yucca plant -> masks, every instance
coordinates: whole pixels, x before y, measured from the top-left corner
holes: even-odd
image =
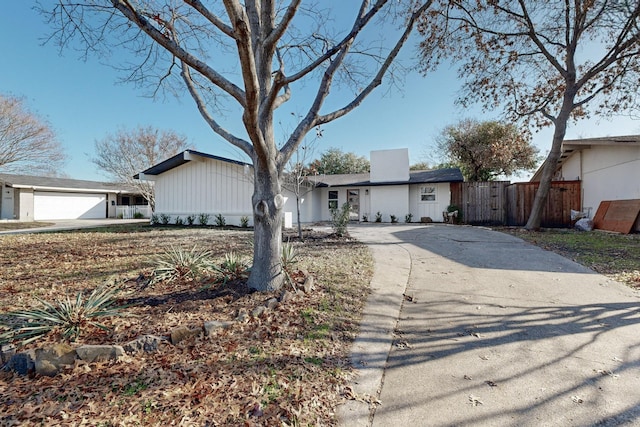
[[[225,253],[223,262],[218,265],[214,265],[213,268],[222,276],[220,281],[224,283],[231,281],[248,277],[248,275],[250,268],[248,262],[240,255],[233,251]]]
[[[172,281],[182,279],[191,279],[196,280],[207,270],[211,267],[211,252],[194,246],[191,250],[186,250],[180,247],[172,246],[162,254],[152,259],[153,266],[152,283],[156,283],[162,281]]]
[[[282,268],[287,271],[290,270],[297,261],[298,253],[295,247],[291,243],[287,242],[282,244],[281,259]]]
[[[68,296],[62,299],[52,302],[36,299],[43,306],[25,310],[20,310],[7,313],[7,317],[15,319],[13,322],[1,325],[9,330],[0,335],[0,341],[9,341],[22,340],[23,346],[55,330],[59,330],[64,338],[70,341],[75,341],[87,326],[94,326],[104,330],[110,329],[97,321],[98,319],[123,315],[122,310],[127,306],[114,306],[119,289],[105,285],[95,289],[86,299],[81,291],[74,300]]]

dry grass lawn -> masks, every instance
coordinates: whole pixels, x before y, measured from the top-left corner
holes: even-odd
[[[300,255],[297,267],[314,275],[316,289],[244,323],[238,322],[208,338],[202,336],[173,345],[163,344],[157,352],[126,357],[122,362],[79,364],[55,377],[22,377],[10,372],[0,372],[0,425],[98,425],[102,426],[161,425],[207,426],[230,425],[282,426],[335,425],[334,410],[349,379],[348,353],[366,297],[372,271],[372,260],[366,247],[352,240],[317,235],[303,243],[294,243]],[[135,226],[122,226],[83,231],[0,236],[0,313],[35,306],[36,298],[47,300],[89,291],[106,282],[121,288],[121,303],[133,303],[125,312],[137,316],[112,318],[107,322],[112,330],[87,329],[79,339],[79,343],[106,343],[123,344],[144,334],[166,335],[177,326],[198,327],[208,320],[233,320],[242,311],[248,312],[274,295],[244,292],[242,287],[215,283],[214,277],[143,286],[134,279],[151,275],[150,257],[161,253],[171,245],[190,249],[195,245],[210,249],[221,259],[226,252],[235,251],[249,257],[252,232],[240,230]],[[57,342],[61,337],[53,335],[28,347],[33,348]]]

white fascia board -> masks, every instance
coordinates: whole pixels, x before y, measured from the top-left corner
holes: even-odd
[[[28,185],[22,185],[18,184],[13,186],[13,188],[18,188],[31,189],[35,191],[49,191],[62,192],[85,193],[95,193],[99,194],[112,193],[117,194],[123,192],[120,190],[116,190],[88,188],[79,188],[57,187],[38,186]]]
[[[184,160],[189,161],[203,161],[204,159],[203,157],[189,151],[185,151],[183,154],[183,156]]]

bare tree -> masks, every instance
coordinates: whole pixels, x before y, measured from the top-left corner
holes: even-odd
[[[129,70],[128,79],[142,85],[150,83],[169,85],[178,92],[187,89],[205,120],[214,132],[249,156],[254,166],[254,193],[252,199],[254,219],[254,254],[249,286],[261,290],[279,289],[284,281],[280,261],[282,211],[284,202],[281,192],[281,172],[309,130],[344,116],[356,108],[381,83],[413,29],[417,18],[425,12],[433,0],[418,4],[411,0],[387,0],[321,3],[313,1],[227,0],[205,4],[199,0],[102,0],[69,1],[59,0],[56,7],[47,11],[55,31],[54,38],[64,45],[71,41],[84,43],[88,53],[106,45],[108,49],[132,52],[141,61],[140,66]],[[283,146],[278,150],[274,136],[274,113],[290,99],[295,88],[315,86],[315,94]],[[351,83],[355,90],[352,97],[336,109],[322,110],[332,87],[339,80]],[[240,109],[245,135],[233,133],[222,124],[221,104]],[[397,30],[397,40],[391,43],[365,44],[366,38],[374,34],[386,23]],[[340,33],[330,33],[329,28],[340,24],[325,25],[332,7],[339,8],[340,22],[351,21]]]
[[[439,143],[439,148],[444,156],[449,162],[460,167],[466,181],[476,182],[493,180],[502,175],[507,176],[515,175],[520,171],[531,171],[536,167],[538,149],[531,144],[530,134],[527,129],[521,131],[515,125],[489,121],[481,122],[471,119],[464,119],[454,125],[448,126],[442,131]]]
[[[161,131],[152,127],[147,127],[139,127],[132,130],[120,129],[116,133],[107,135],[104,139],[95,142],[95,156],[90,159],[100,170],[104,174],[114,182],[125,183],[137,189],[149,203],[153,211],[155,207],[154,187],[152,182],[132,178],[139,172],[146,169],[183,151],[188,147],[186,137],[169,130]]]
[[[304,196],[313,190],[314,185],[307,180],[307,177],[313,173],[307,165],[312,157],[317,139],[316,138],[299,146],[288,162],[282,177],[282,186],[294,194],[296,199],[297,226],[299,239],[303,239],[301,220],[300,204]],[[319,138],[320,134],[318,131],[317,135]]]
[[[27,109],[22,98],[0,95],[0,170],[9,173],[20,171],[29,170],[38,175],[59,175],[66,158],[62,146],[57,140],[53,131],[48,123]]]
[[[489,111],[502,106],[510,120],[522,119],[540,127],[552,125],[554,132],[550,151],[544,163],[540,185],[525,229],[539,229],[543,209],[569,121],[589,116],[589,112],[608,115],[624,111],[636,105],[637,84],[640,70],[640,34],[639,25],[640,1],[577,0],[573,1],[557,0],[544,1],[524,0],[495,1],[491,0],[443,0],[439,22],[433,15],[419,24],[419,30],[425,36],[422,47],[424,71],[448,57],[460,61],[459,75],[464,82],[462,106],[476,101]]]

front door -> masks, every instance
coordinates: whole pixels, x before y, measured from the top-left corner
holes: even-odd
[[[359,216],[360,209],[360,205],[359,190],[357,189],[355,190],[348,190],[348,201],[350,209],[350,218],[349,216],[350,221],[359,221],[360,215]]]

